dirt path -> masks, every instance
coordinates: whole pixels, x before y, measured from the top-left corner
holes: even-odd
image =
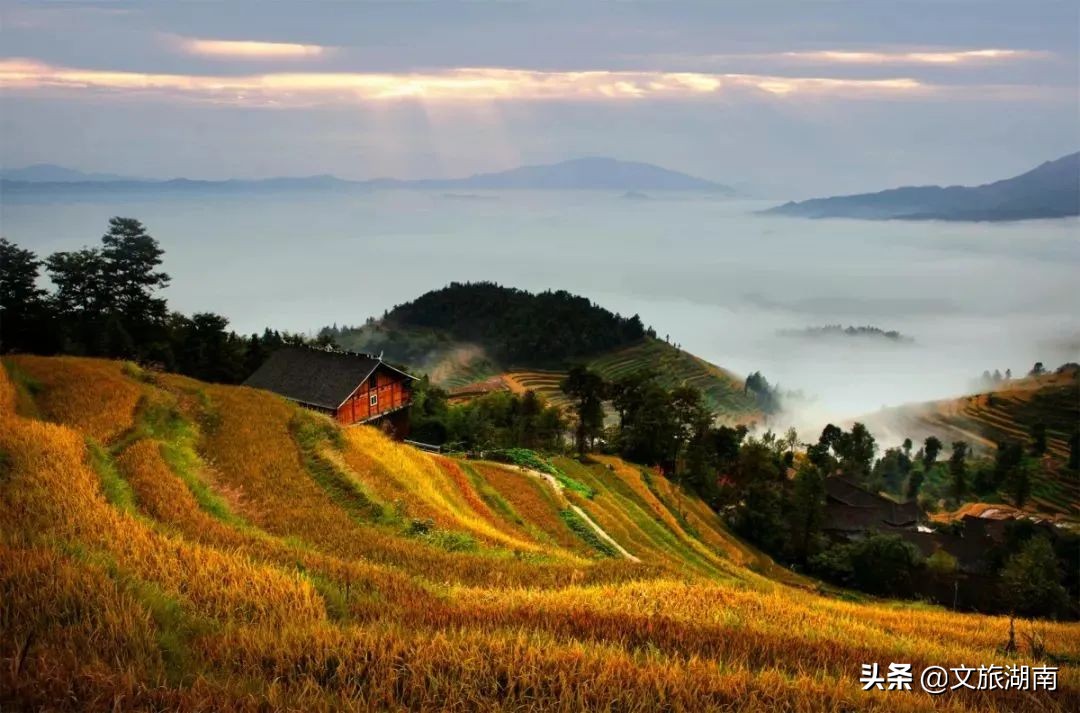
[[[580,507],[571,503],[569,507],[593,529],[599,537],[608,543],[624,556],[628,560],[639,563],[642,561],[639,558],[632,554],[623,547],[604,530]]]
[[[567,501],[568,507],[578,516],[602,539],[618,551],[622,556],[631,561],[641,563],[640,559],[628,551],[604,530],[580,507]],[[494,462],[493,465],[516,472],[521,472],[544,481],[548,483],[556,493],[564,498],[564,486],[551,474],[519,466],[513,466]]]

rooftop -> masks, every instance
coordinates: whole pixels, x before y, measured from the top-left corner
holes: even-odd
[[[380,358],[368,354],[298,346],[288,346],[277,350],[243,383],[247,386],[269,390],[306,405],[327,409],[336,409],[380,366],[398,373],[410,379],[416,378],[382,362]]]

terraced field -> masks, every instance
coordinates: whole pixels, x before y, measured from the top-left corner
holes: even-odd
[[[867,417],[866,421],[871,430],[886,429],[890,432],[920,440],[933,434],[947,444],[955,440],[965,440],[983,452],[991,452],[998,442],[1012,440],[1029,444],[1033,427],[1037,422],[1046,424],[1048,453],[1044,460],[1044,471],[1033,485],[1031,508],[1047,512],[1080,515],[1080,478],[1065,468],[1069,436],[1080,424],[1080,371],[1068,369],[1063,372],[1014,380],[993,391],[947,400],[887,409]]]
[[[753,398],[744,393],[742,382],[732,374],[695,356],[658,340],[651,340],[595,358],[587,362],[587,366],[611,382],[645,369],[653,369],[658,375],[658,380],[668,388],[684,385],[694,386],[701,390],[708,405],[721,421],[728,423],[746,423],[760,416]],[[507,389],[520,393],[531,389],[545,397],[549,403],[567,408],[571,404],[558,386],[567,373],[562,370],[510,370],[500,376]],[[474,387],[459,387],[461,392],[480,391],[480,381]]]
[[[684,385],[694,386],[701,390],[710,408],[723,420],[733,422],[745,422],[757,415],[757,406],[753,398],[744,392],[743,381],[731,373],[696,356],[656,339],[647,339],[642,343],[590,360],[587,366],[612,381],[649,367],[658,373],[658,379],[668,388]]]
[[[546,460],[547,475],[510,466],[440,457],[411,449],[368,427],[345,428],[263,391],[208,384],[112,361],[22,356],[4,359],[0,384],[0,710],[118,711],[427,710],[1062,711],[1080,708],[1080,623],[1017,622],[1018,634],[1036,626],[1044,651],[1002,652],[1010,621],[911,604],[826,595],[814,582],[796,577],[733,537],[709,507],[657,474],[614,458]],[[929,665],[1060,665],[1057,691],[951,691],[938,697],[916,691],[863,691],[858,679],[861,663]]]
[[[515,371],[504,372],[502,379],[507,388],[516,393],[521,393],[531,390],[542,396],[548,403],[566,409],[571,408],[571,403],[560,387],[560,383],[566,375],[565,371],[544,370],[522,371]]]

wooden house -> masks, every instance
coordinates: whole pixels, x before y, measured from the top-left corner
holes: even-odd
[[[318,348],[289,346],[278,349],[244,382],[246,386],[264,389],[277,393],[305,407],[330,415],[343,425],[370,423],[387,419],[392,425],[396,435],[403,437],[408,431],[408,408],[411,403],[413,376],[391,366],[372,355]]]
[[[898,503],[866,489],[840,476],[832,476],[825,479],[826,498],[823,528],[825,532],[835,537],[846,538],[857,537],[875,531],[882,532],[916,530],[920,515],[918,505],[913,501]]]

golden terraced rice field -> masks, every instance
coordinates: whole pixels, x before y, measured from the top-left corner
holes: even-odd
[[[814,582],[790,574],[732,536],[714,512],[661,476],[615,458],[554,459],[555,466],[596,493],[589,499],[517,468],[424,455],[363,426],[344,430],[269,393],[153,373],[114,360],[20,357],[5,358],[0,385],[0,710],[291,710],[914,711],[1062,711],[1080,708],[1080,624],[1019,622],[1021,632],[1034,628],[1046,644],[1043,658],[1003,653],[1009,621],[912,604],[825,595]],[[956,691],[933,697],[919,691],[863,691],[858,682],[860,663],[940,665],[1055,664],[1061,667],[1057,692]],[[598,545],[574,506],[640,562]]]

